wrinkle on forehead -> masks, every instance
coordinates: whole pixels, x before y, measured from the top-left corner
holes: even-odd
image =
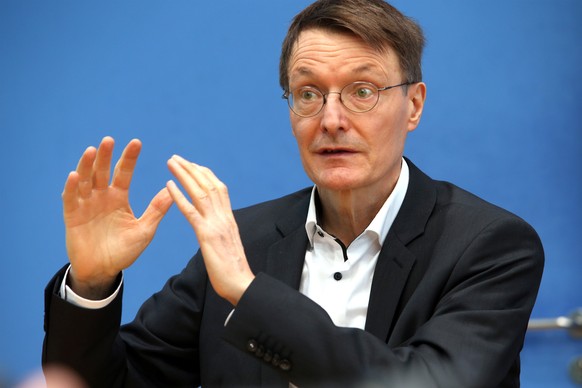
[[[295,44],[291,55],[288,73],[290,81],[306,77],[313,77],[322,72],[338,74],[348,74],[353,76],[364,75],[386,78],[390,72],[400,74],[399,64],[390,48],[380,52],[353,35],[327,31],[322,29],[307,29],[300,34]]]

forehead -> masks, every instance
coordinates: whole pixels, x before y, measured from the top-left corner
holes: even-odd
[[[396,55],[391,48],[387,47],[381,51],[372,47],[359,38],[351,34],[323,29],[312,28],[302,31],[294,45],[289,61],[288,72],[290,84],[304,78],[337,77],[361,77],[382,78],[381,82],[400,76],[400,69]]]

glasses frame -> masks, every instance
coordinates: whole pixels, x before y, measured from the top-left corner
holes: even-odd
[[[347,84],[338,92],[333,92],[323,93],[320,89],[316,87],[311,87],[320,93],[323,98],[323,102],[319,110],[312,114],[306,115],[300,114],[295,111],[291,105],[290,95],[293,92],[286,89],[281,97],[286,100],[290,110],[298,116],[306,118],[313,117],[317,115],[322,111],[324,107],[327,102],[327,96],[330,94],[339,94],[341,103],[345,108],[351,112],[356,113],[364,113],[368,112],[374,108],[378,103],[380,95],[379,92],[403,86],[408,86],[417,82],[403,82],[399,84],[388,86],[382,87],[378,87],[374,84],[370,82],[364,81],[358,81]],[[342,98],[342,94],[345,88],[346,88],[355,84],[363,84],[373,86],[377,90],[376,99],[375,103],[367,110],[359,111],[351,109],[347,106],[345,104]]]

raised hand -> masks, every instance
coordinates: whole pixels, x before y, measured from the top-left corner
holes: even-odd
[[[152,240],[159,223],[172,204],[172,199],[167,189],[162,189],[152,200],[140,218],[136,218],[130,206],[128,195],[132,177],[141,148],[141,141],[134,139],[128,143],[114,169],[112,178],[110,183],[110,174],[114,140],[110,137],[104,137],[98,149],[90,147],[85,150],[78,164],[77,169],[69,174],[62,194],[66,232],[66,247],[71,266],[70,279],[73,290],[80,295],[92,299],[99,299],[105,297],[120,271],[130,266],[138,257]]]
[[[191,200],[187,199],[173,181],[168,182],[167,187],[178,208],[191,224],[197,236],[211,283],[216,293],[236,306],[243,293],[255,277],[248,264],[236,222],[234,218],[227,189],[225,185],[207,168],[189,162],[178,156],[173,156],[168,162],[169,169],[182,185]]]

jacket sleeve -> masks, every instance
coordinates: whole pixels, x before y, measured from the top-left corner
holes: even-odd
[[[141,307],[133,323],[120,327],[122,306],[122,292],[106,307],[94,310],[81,308],[65,301],[58,295],[65,269],[61,270],[49,283],[45,291],[45,335],[42,357],[43,367],[57,365],[70,368],[92,387],[125,387],[200,386],[198,364],[198,333],[207,279],[201,256],[197,254],[180,275],[171,278],[160,292],[148,299]]]
[[[425,313],[415,314],[416,306],[404,306],[407,322],[399,322],[399,326],[410,326],[411,336],[395,346],[388,346],[386,342],[360,329],[336,327],[323,309],[299,292],[264,274],[259,274],[242,297],[226,328],[224,338],[239,349],[253,354],[276,369],[290,381],[299,386],[360,386],[366,379],[381,386],[433,387],[499,387],[519,356],[529,317],[537,294],[543,267],[543,250],[537,235],[530,226],[515,217],[506,217],[492,222],[477,233],[466,246],[457,249],[460,255],[452,260],[448,257],[449,268],[443,268],[444,276],[436,275],[440,280],[430,279],[431,273],[419,282],[419,290],[423,283],[435,285],[432,290],[438,297],[438,301],[426,320],[420,317]],[[519,372],[513,374],[517,379],[510,386],[519,386]],[[418,307],[417,311],[422,311],[427,307]]]
[[[107,384],[120,387],[120,383],[114,383],[120,376],[123,370],[119,358],[112,363],[104,355],[110,354],[118,332],[121,318],[121,289],[116,298],[108,305],[101,309],[85,309],[74,305],[61,298],[59,294],[59,289],[66,271],[66,265],[51,280],[45,290],[45,313],[44,324],[45,336],[43,345],[42,360],[43,367],[57,366],[70,368],[92,387]],[[109,368],[110,374],[101,373],[102,368]]]

